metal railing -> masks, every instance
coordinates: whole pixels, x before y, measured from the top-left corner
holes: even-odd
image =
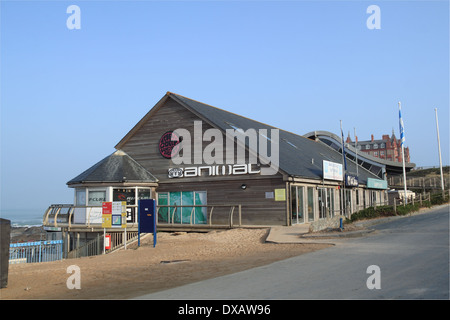
[[[441,188],[441,180],[439,176],[433,176],[429,177],[407,177],[406,182],[407,187],[410,188],[421,189],[419,188],[426,189],[437,189]],[[404,185],[403,176],[397,176],[393,177],[389,177],[388,180],[389,186],[392,188],[402,188]],[[450,182],[450,179],[448,175],[444,175],[444,179],[443,180],[445,189],[449,189],[448,188]]]
[[[242,206],[237,204],[235,205],[157,205],[157,212],[159,215],[161,208],[167,208],[167,213],[164,213],[167,217],[165,221],[159,219],[158,223],[173,225],[182,224],[194,226],[199,224],[212,226],[217,224],[226,225],[233,227],[235,224],[235,213],[237,210],[238,220],[237,225],[241,227],[242,213]],[[69,204],[52,204],[46,211],[43,217],[43,226],[59,228],[57,227],[74,227],[84,226],[88,228],[101,228],[101,206],[76,206]],[[127,222],[127,228],[138,227],[137,218],[138,212],[137,206],[133,205],[126,208],[133,211],[132,223]],[[204,217],[201,221],[195,219],[196,208],[204,208],[205,212]],[[190,208],[188,219],[179,218],[175,216],[178,212],[182,217],[184,208]],[[225,212],[225,218],[221,217],[224,213],[216,213],[221,208],[229,208],[229,212]],[[74,222],[74,215],[79,214],[83,223]],[[215,221],[213,225],[213,213],[215,213]]]
[[[67,258],[69,259],[76,258],[93,256],[112,252],[124,246],[125,244],[123,240],[125,236],[123,232],[115,232],[106,234],[111,236],[111,248],[107,250],[104,250],[104,235],[99,233],[96,237],[85,244],[79,247],[74,249],[67,253]],[[138,232],[126,232],[126,243],[133,242],[138,236]]]
[[[26,263],[36,263],[54,261],[58,260],[62,260],[63,256],[63,240],[52,240],[50,241],[42,241],[19,243],[11,243],[9,251],[9,264]]]
[[[230,228],[234,226],[234,213],[237,208],[238,214],[238,226],[241,226],[242,220],[242,207],[239,203],[239,205],[158,205],[157,207],[158,223],[168,224],[173,225],[182,224],[191,226],[200,224],[212,226],[213,224],[213,213],[215,208],[229,208],[228,214],[226,216],[227,224]],[[195,217],[194,213],[196,208],[201,208],[210,209],[209,213],[206,212],[205,216],[205,220],[202,219],[200,223],[195,221]],[[189,223],[183,220],[183,208],[190,208],[189,217]],[[160,210],[167,207],[167,211],[161,214]],[[180,215],[175,220],[175,214],[179,211]],[[168,218],[162,220],[160,219],[162,215],[166,216]],[[206,222],[206,215],[208,216],[208,220]]]

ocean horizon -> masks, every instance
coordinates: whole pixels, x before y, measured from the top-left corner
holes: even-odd
[[[6,219],[11,221],[11,227],[25,227],[42,226],[43,216],[46,209],[0,209],[0,216],[2,219]]]

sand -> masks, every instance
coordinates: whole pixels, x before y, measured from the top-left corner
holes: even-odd
[[[278,244],[265,242],[269,229],[232,229],[224,231],[213,231],[206,233],[158,233],[158,244],[154,248],[152,234],[142,240],[139,248],[136,243],[128,246],[126,250],[121,250],[105,255],[41,263],[9,265],[8,287],[0,290],[0,299],[126,299],[206,279],[241,271],[328,247],[328,244]],[[80,267],[80,279],[81,289],[68,289],[66,283],[71,274],[66,271],[71,264]]]

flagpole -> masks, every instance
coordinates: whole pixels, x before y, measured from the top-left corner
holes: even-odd
[[[440,169],[441,181],[441,187],[443,193],[444,191],[444,185],[443,174],[442,163],[441,152],[440,141],[439,132],[438,119],[437,108],[435,108],[436,125],[437,135],[438,144],[439,160]]]
[[[401,112],[401,104],[402,103],[398,102],[399,110],[399,120],[400,136],[402,155],[403,168],[404,188],[404,205],[406,205],[408,203],[407,198],[407,194],[406,175],[405,163],[404,150],[404,140],[405,142],[404,131],[403,122]]]
[[[356,128],[354,127],[355,142],[355,146],[356,162],[356,168],[357,178],[358,176],[358,152],[357,143]]]
[[[346,209],[347,205],[346,200],[346,187],[345,189],[346,182],[345,184],[346,166],[345,153],[344,144],[344,140],[342,126],[342,120],[340,120],[341,137],[342,149],[343,168],[343,193],[344,203],[343,208],[344,212],[344,216],[346,216]]]

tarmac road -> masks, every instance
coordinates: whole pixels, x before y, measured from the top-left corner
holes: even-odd
[[[350,238],[339,241],[336,246],[292,258],[249,270],[139,297],[136,299],[203,299],[207,300],[218,299],[326,299],[449,299],[449,206],[442,206],[425,213],[397,219],[374,226],[376,231],[359,238]]]

